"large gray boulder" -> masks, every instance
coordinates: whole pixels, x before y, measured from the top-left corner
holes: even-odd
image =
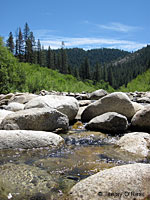
[[[87,106],[95,101],[93,100],[80,100],[78,101],[79,103],[79,107]]]
[[[0,109],[0,124],[2,120],[8,115],[14,113],[12,111],[8,111],[3,109]]]
[[[53,131],[56,129],[60,128],[63,130],[67,130],[69,125],[69,121],[67,116],[60,112],[55,109],[53,109],[46,107],[48,108],[36,108],[19,111],[12,114],[5,116],[7,117],[3,119],[0,125],[0,129],[7,130],[29,130],[48,131]]]
[[[142,104],[136,102],[132,102],[133,108],[134,106],[135,113],[145,108],[144,107]]]
[[[2,95],[1,94],[0,100],[8,99],[9,100],[13,98],[14,98],[15,95],[12,93],[8,93],[10,94]]]
[[[39,108],[48,107],[56,109],[66,115],[67,115],[70,121],[74,119],[77,114],[79,108],[79,104],[77,100],[73,97],[66,96],[52,95],[48,95],[44,96],[40,96],[36,98],[35,98],[30,101],[25,105],[25,109],[35,108]]]
[[[39,131],[15,130],[0,130],[0,149],[14,149],[18,148],[27,149],[43,147],[54,147],[60,145],[64,143],[64,139],[60,136],[56,134],[49,132]]]
[[[98,89],[100,90],[97,90],[89,94],[89,99],[93,100],[97,100],[107,95],[108,93],[104,90],[102,89]]]
[[[1,94],[3,95],[0,95],[0,106],[7,105],[11,98],[12,99],[13,99],[15,95],[12,93],[10,93],[6,95]]]
[[[128,126],[128,122],[126,117],[122,115],[115,112],[109,112],[105,113],[92,119],[91,121],[90,119],[90,122],[86,124],[85,128],[89,130],[95,130],[104,131],[115,132],[115,133],[124,131],[126,130]]]
[[[103,114],[107,112],[116,112],[125,116],[130,119],[131,118],[132,118],[135,113],[135,110],[133,105],[129,98],[125,93],[119,92],[114,92],[100,99],[93,103],[88,106],[87,107],[83,112],[81,117],[82,121],[88,121],[97,116]]]
[[[74,186],[73,187],[70,192],[69,195],[68,199],[73,200],[90,200],[88,199],[95,200],[132,200],[134,199],[139,200],[143,200],[150,196],[150,186],[149,182],[150,178],[150,164],[128,164],[130,165],[126,165],[114,167],[110,169],[107,169],[89,177],[81,181]]]
[[[15,102],[11,102],[13,103],[10,103],[6,106],[4,106],[5,109],[11,111],[15,112],[20,110],[24,110],[24,106],[26,105],[19,103]]]
[[[134,130],[141,131],[143,131],[150,132],[150,105],[146,106],[142,109],[137,112],[133,117],[131,121],[132,126]]]
[[[118,140],[117,145],[119,145],[121,149],[129,152],[135,154],[140,157],[147,157],[149,153],[150,149],[150,134],[142,132],[131,132],[133,133],[128,133],[121,137],[119,141]]]
[[[34,98],[39,96],[36,95],[31,93],[17,93],[19,94],[15,94],[9,101],[10,102],[14,102],[24,104],[28,102]]]

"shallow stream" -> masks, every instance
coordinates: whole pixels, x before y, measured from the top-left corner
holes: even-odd
[[[64,146],[56,149],[43,148],[28,150],[0,150],[0,199],[7,197],[6,199],[17,200],[44,200],[65,199],[65,196],[72,186],[82,179],[87,177],[100,171],[114,166],[121,165],[138,162],[149,162],[149,160],[140,160],[136,157],[131,154],[122,151],[115,145],[115,141],[120,137],[114,136],[109,136],[108,134],[104,134],[100,132],[95,132],[87,131],[82,127],[75,129],[71,128],[67,134],[60,135],[66,140]]]

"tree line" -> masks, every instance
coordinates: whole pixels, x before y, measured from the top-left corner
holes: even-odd
[[[67,56],[64,48],[61,48],[61,52],[58,54],[57,54],[51,50],[50,46],[49,46],[47,51],[46,49],[45,51],[44,46],[41,45],[40,39],[36,40],[32,31],[30,31],[30,29],[28,25],[28,23],[26,23],[22,32],[21,28],[18,28],[15,34],[15,39],[12,32],[9,33],[9,36],[6,42],[6,45],[9,49],[15,56],[15,57],[19,59],[20,62],[27,62],[33,64],[38,64],[41,66],[47,67],[52,69],[56,69],[60,72],[65,74],[69,73],[68,70],[68,65]]]
[[[127,86],[128,82],[135,78],[138,75],[146,71],[150,66],[150,45],[134,53],[130,53],[126,51],[115,49],[108,49],[104,48],[100,49],[94,49],[86,51],[82,49],[77,48],[69,49],[64,48],[64,43],[62,42],[61,48],[56,50],[52,50],[50,46],[46,50],[41,44],[40,39],[36,40],[33,33],[30,29],[27,22],[24,27],[23,32],[20,27],[16,32],[15,37],[13,37],[13,33],[10,32],[6,44],[10,51],[18,58],[20,62],[25,62],[33,64],[38,64],[41,66],[46,67],[50,69],[55,70],[63,74],[70,74],[74,76],[79,80],[85,81],[86,80],[90,80],[95,85],[100,82],[106,82],[116,89],[123,85]]]
[[[87,81],[81,82],[83,81],[78,80],[73,76],[69,74],[64,74],[60,73],[56,70],[49,69],[46,67],[42,67],[38,64],[31,64],[27,62],[19,62],[17,58],[6,48],[1,37],[0,38],[0,94],[6,94],[12,92],[12,93],[17,92],[24,92],[39,93],[42,89],[49,91],[53,90],[61,92],[83,92],[81,91],[91,92],[99,88],[102,88],[109,91],[112,91],[112,89],[107,83],[103,83],[96,85],[92,85],[91,81]]]

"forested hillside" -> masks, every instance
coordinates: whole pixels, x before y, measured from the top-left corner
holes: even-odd
[[[103,65],[103,64],[112,62],[125,57],[125,56],[130,55],[130,53],[126,51],[115,49],[110,49],[104,48],[96,49],[86,50],[79,48],[66,48],[66,51],[68,59],[68,64],[72,67],[77,67],[79,68],[85,59],[88,58],[91,69],[97,64],[95,63],[99,63]],[[54,50],[54,52],[60,53],[61,50]]]
[[[77,78],[82,80],[89,79],[94,81],[95,83],[105,79],[105,73],[106,71],[104,65],[117,60],[131,54],[129,52],[121,50],[101,48],[102,49],[94,49],[86,51],[82,49],[77,48],[69,49],[65,48],[64,42],[62,40],[62,47],[56,50],[52,50],[50,46],[47,50],[42,46],[40,40],[35,38],[33,33],[30,29],[27,22],[24,27],[23,31],[19,27],[17,30],[15,37],[14,37],[12,32],[9,33],[9,36],[6,42],[7,46],[14,55],[18,58],[20,62],[25,62],[37,64],[52,69],[57,70],[61,73],[66,74],[71,74]],[[98,76],[96,75],[98,70]],[[96,69],[100,67],[101,69]],[[100,72],[102,74],[99,74],[99,70]]]
[[[107,65],[106,70],[108,75],[105,80],[106,81],[108,81],[112,87],[116,89],[123,85],[127,86],[128,82],[135,78],[140,74],[141,74],[150,68],[150,47],[148,44],[147,47],[145,47],[140,50],[136,51],[136,52],[131,54],[124,58],[114,62],[114,63]]]
[[[42,67],[38,64],[34,64],[19,62],[17,58],[15,58],[13,54],[5,47],[3,43],[2,38],[0,38],[0,93],[19,92],[30,92],[34,93],[39,92],[39,91],[44,89],[49,91],[52,90],[59,91],[76,92],[80,92],[84,91],[89,92],[93,91],[99,88],[102,88],[109,91],[113,91],[113,90],[109,85],[108,83],[102,82],[104,81],[99,82],[95,85],[92,84],[92,81],[85,81],[83,82],[78,80],[74,77],[72,75],[66,74],[65,75],[60,73],[56,70],[49,69],[46,67]]]
[[[115,89],[117,89],[123,85],[126,87],[129,82],[140,74],[144,72],[150,68],[150,46],[141,49],[133,53],[128,52],[115,49],[108,49],[104,48],[98,49],[94,49],[86,51],[82,49],[78,48],[69,49],[65,48],[64,42],[62,40],[62,47],[56,50],[52,50],[50,45],[48,49],[44,49],[41,45],[40,39],[36,40],[33,33],[26,22],[23,32],[20,27],[14,39],[12,31],[10,33],[6,45],[9,49],[20,62],[30,63],[54,70],[56,70],[62,74],[70,74],[77,78],[77,80],[89,82],[97,87],[98,84],[107,85],[111,85]]]
[[[150,69],[147,70],[147,71],[139,75],[134,79],[130,82],[128,83],[126,87],[124,86],[120,87],[120,89],[118,90],[122,91],[127,92],[131,91],[129,92],[140,91],[144,91],[142,92],[150,91]]]

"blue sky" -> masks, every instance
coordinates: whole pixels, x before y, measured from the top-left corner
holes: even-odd
[[[150,0],[24,0],[26,1],[18,0],[0,0],[1,9],[0,14],[0,35],[6,38],[11,30],[15,34],[16,29],[20,27],[23,29],[26,22],[28,23],[36,38],[41,40],[41,42],[46,48],[50,45],[52,49],[61,48],[61,41],[64,41],[67,48],[77,47],[87,49],[107,47],[105,48],[116,48],[131,51],[135,51],[150,43]]]

